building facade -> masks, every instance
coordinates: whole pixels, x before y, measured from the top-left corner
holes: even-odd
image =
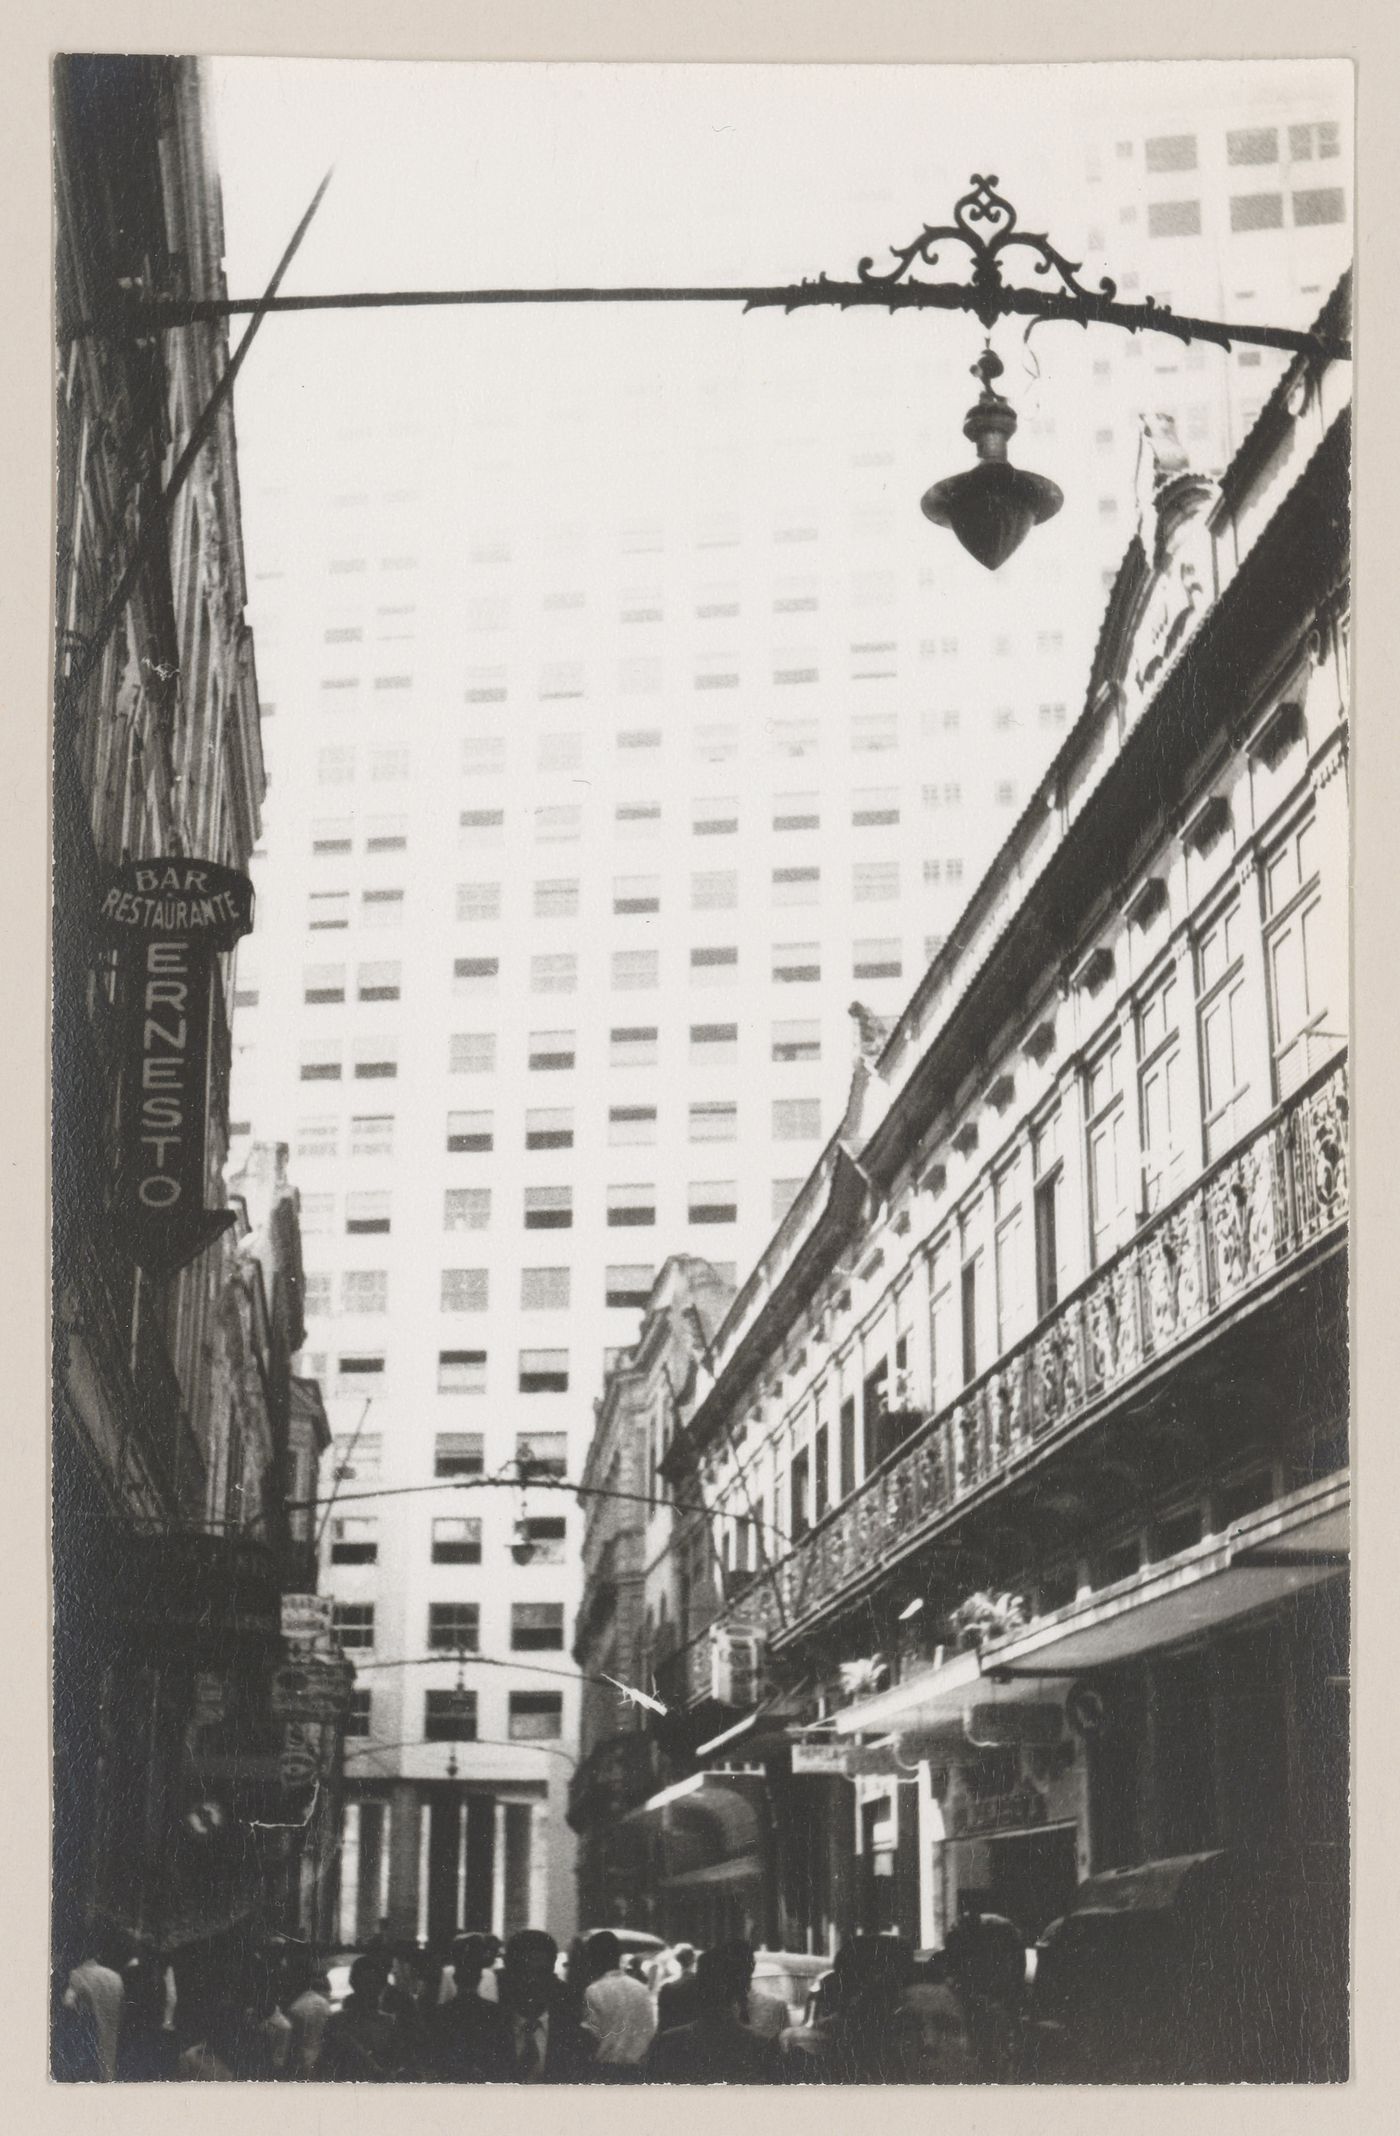
[[[306,1584],[305,1526],[297,1562],[289,1514],[290,1359],[304,1341],[296,1202],[281,1174],[260,1216],[225,1195],[233,954],[211,952],[207,1010],[196,1019],[183,980],[155,983],[140,1012],[164,1017],[173,1050],[199,1062],[198,1089],[156,1104],[197,1141],[189,1182],[199,1201],[202,1249],[160,1261],[122,1216],[135,1132],[135,1086],[123,1034],[137,998],[134,959],[113,949],[98,921],[113,873],[140,858],[242,871],[255,844],[265,783],[252,640],[246,622],[232,410],[220,411],[185,482],[163,496],[229,356],[222,325],[143,334],[138,312],[144,297],[223,295],[220,199],[202,77],[192,61],[79,57],[60,60],[54,74],[58,363],[54,945],[54,1944],[59,1967],[114,1936],[189,1953],[243,1921],[280,1918],[287,1839],[265,1844],[248,1820],[287,1813],[272,1743],[270,1785],[255,1790],[247,1760],[267,1735],[285,1588]],[[318,1393],[301,1389],[302,1493],[314,1500]],[[139,1087],[168,1090],[172,1070],[161,1068]],[[149,969],[172,969],[163,946]]]
[[[850,1003],[892,1020],[1064,741],[1090,650],[1074,620],[1081,571],[1116,575],[1148,411],[1204,465],[1222,466],[1274,373],[1151,337],[1060,337],[1054,402],[1026,370],[1015,386],[1025,458],[1067,490],[1054,536],[991,580],[917,523],[917,492],[948,464],[971,356],[950,321],[917,340],[881,316],[733,323],[659,306],[646,331],[579,308],[562,343],[530,312],[497,312],[488,331],[421,311],[351,324],[299,321],[245,464],[272,791],[257,877],[263,935],[241,951],[234,1130],[293,1147],[308,1239],[307,1372],[324,1381],[341,1480],[322,1565],[360,1662],[343,1932],[516,1924],[530,1906],[561,1937],[574,1927],[573,1839],[564,1815],[583,1698],[567,1653],[582,1586],[580,1513],[514,1491],[521,1448],[580,1479],[607,1366],[632,1343],[664,1253],[704,1258],[731,1280],[753,1265],[839,1122],[848,1094]],[[1296,128],[1313,127],[1319,169],[1349,168],[1346,115],[1284,103],[1186,120],[1170,138],[1113,119],[1067,173],[1026,143],[1017,204],[1057,191],[1051,234],[1138,292],[1229,316],[1241,288],[1268,318],[1304,317],[1345,261],[1349,219],[1308,221]],[[835,200],[832,266],[878,248],[910,196],[884,189]],[[1237,226],[1232,194],[1263,185],[1269,166],[1233,162],[1229,139],[1256,123],[1280,148],[1280,221]],[[730,280],[749,240],[749,208],[687,227],[686,242]],[[967,186],[963,167],[930,168],[921,143],[917,211],[931,215]],[[564,1518],[557,1554],[516,1557],[516,1522]],[[251,366],[239,408],[261,408]]]
[[[676,1496],[704,1502],[723,1603],[690,1654],[691,1790],[723,1794],[755,1751],[774,1825],[790,1829],[791,1790],[824,1773],[854,1856],[852,1883],[833,1900],[809,1860],[773,1858],[773,1941],[821,1950],[855,1927],[938,1945],[963,1908],[1003,1913],[1036,1937],[1091,1873],[1224,1847],[1280,1882],[1307,1959],[1263,2059],[1273,2074],[1336,2076],[1344,2067],[1348,1864],[1347,863],[1349,381],[1346,365],[1291,364],[1219,481],[1159,458],[1108,605],[1081,715],[873,1063],[858,1068],[845,1121],[733,1304],[713,1344],[714,1372],[659,1465]],[[716,1706],[715,1641],[762,1658],[748,1700]],[[1345,321],[1345,284],[1323,316]]]

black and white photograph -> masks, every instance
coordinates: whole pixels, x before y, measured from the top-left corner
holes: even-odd
[[[112,51],[53,58],[52,1831],[48,2070],[58,2084],[1342,2087],[1351,2076],[1351,455],[1355,69],[1348,58],[881,65],[549,63]]]

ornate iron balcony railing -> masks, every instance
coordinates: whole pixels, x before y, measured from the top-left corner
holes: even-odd
[[[1337,1059],[1279,1107],[1256,1133],[1220,1160],[1049,1314],[1038,1327],[902,1443],[863,1484],[771,1569],[751,1582],[721,1618],[759,1626],[779,1646],[839,1600],[856,1582],[941,1524],[958,1507],[1042,1450],[1104,1400],[1180,1346],[1212,1318],[1231,1309],[1326,1234],[1344,1225],[1349,1207],[1347,1067]],[[709,1655],[703,1642],[691,1651],[690,1696],[708,1687]]]

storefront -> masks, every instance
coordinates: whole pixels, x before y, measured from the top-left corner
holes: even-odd
[[[774,1886],[770,1817],[763,1773],[726,1770],[700,1772],[658,1792],[620,1821],[619,1831],[630,1834],[649,1864],[649,1882],[658,1895],[654,1930],[671,1941],[688,1940],[703,1948],[734,1936],[757,1942],[771,1941],[767,1921]]]

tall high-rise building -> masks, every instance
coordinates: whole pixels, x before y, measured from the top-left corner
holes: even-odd
[[[340,1488],[323,1539],[342,1640],[360,1666],[342,1865],[342,1931],[574,1925],[572,1838],[562,1821],[578,1720],[570,1648],[582,1515],[555,1480],[580,1478],[606,1361],[631,1343],[655,1269],[677,1252],[743,1277],[839,1120],[861,1027],[898,1012],[1077,714],[1103,594],[1125,542],[1141,413],[1169,416],[1191,456],[1220,466],[1277,366],[1151,337],[998,331],[1021,424],[1014,456],[1062,482],[1065,512],[992,579],[917,515],[920,491],[967,461],[958,431],[981,338],[970,319],[655,309],[392,313],[291,323],[238,404],[271,791],[259,864],[259,930],[239,958],[234,1132],[289,1140],[303,1190],[309,1369],[327,1386]],[[1017,204],[1071,256],[1181,310],[1308,323],[1347,257],[1348,125],[1331,103],[1243,100],[1129,123],[1018,155]],[[862,196],[844,163],[831,187],[841,229],[901,241],[966,190],[967,167],[920,144],[917,195],[901,144],[897,186]],[[696,247],[743,279],[752,255],[744,202],[729,198],[695,223]],[[850,271],[836,251],[786,271]],[[693,279],[676,255],[655,280]]]

